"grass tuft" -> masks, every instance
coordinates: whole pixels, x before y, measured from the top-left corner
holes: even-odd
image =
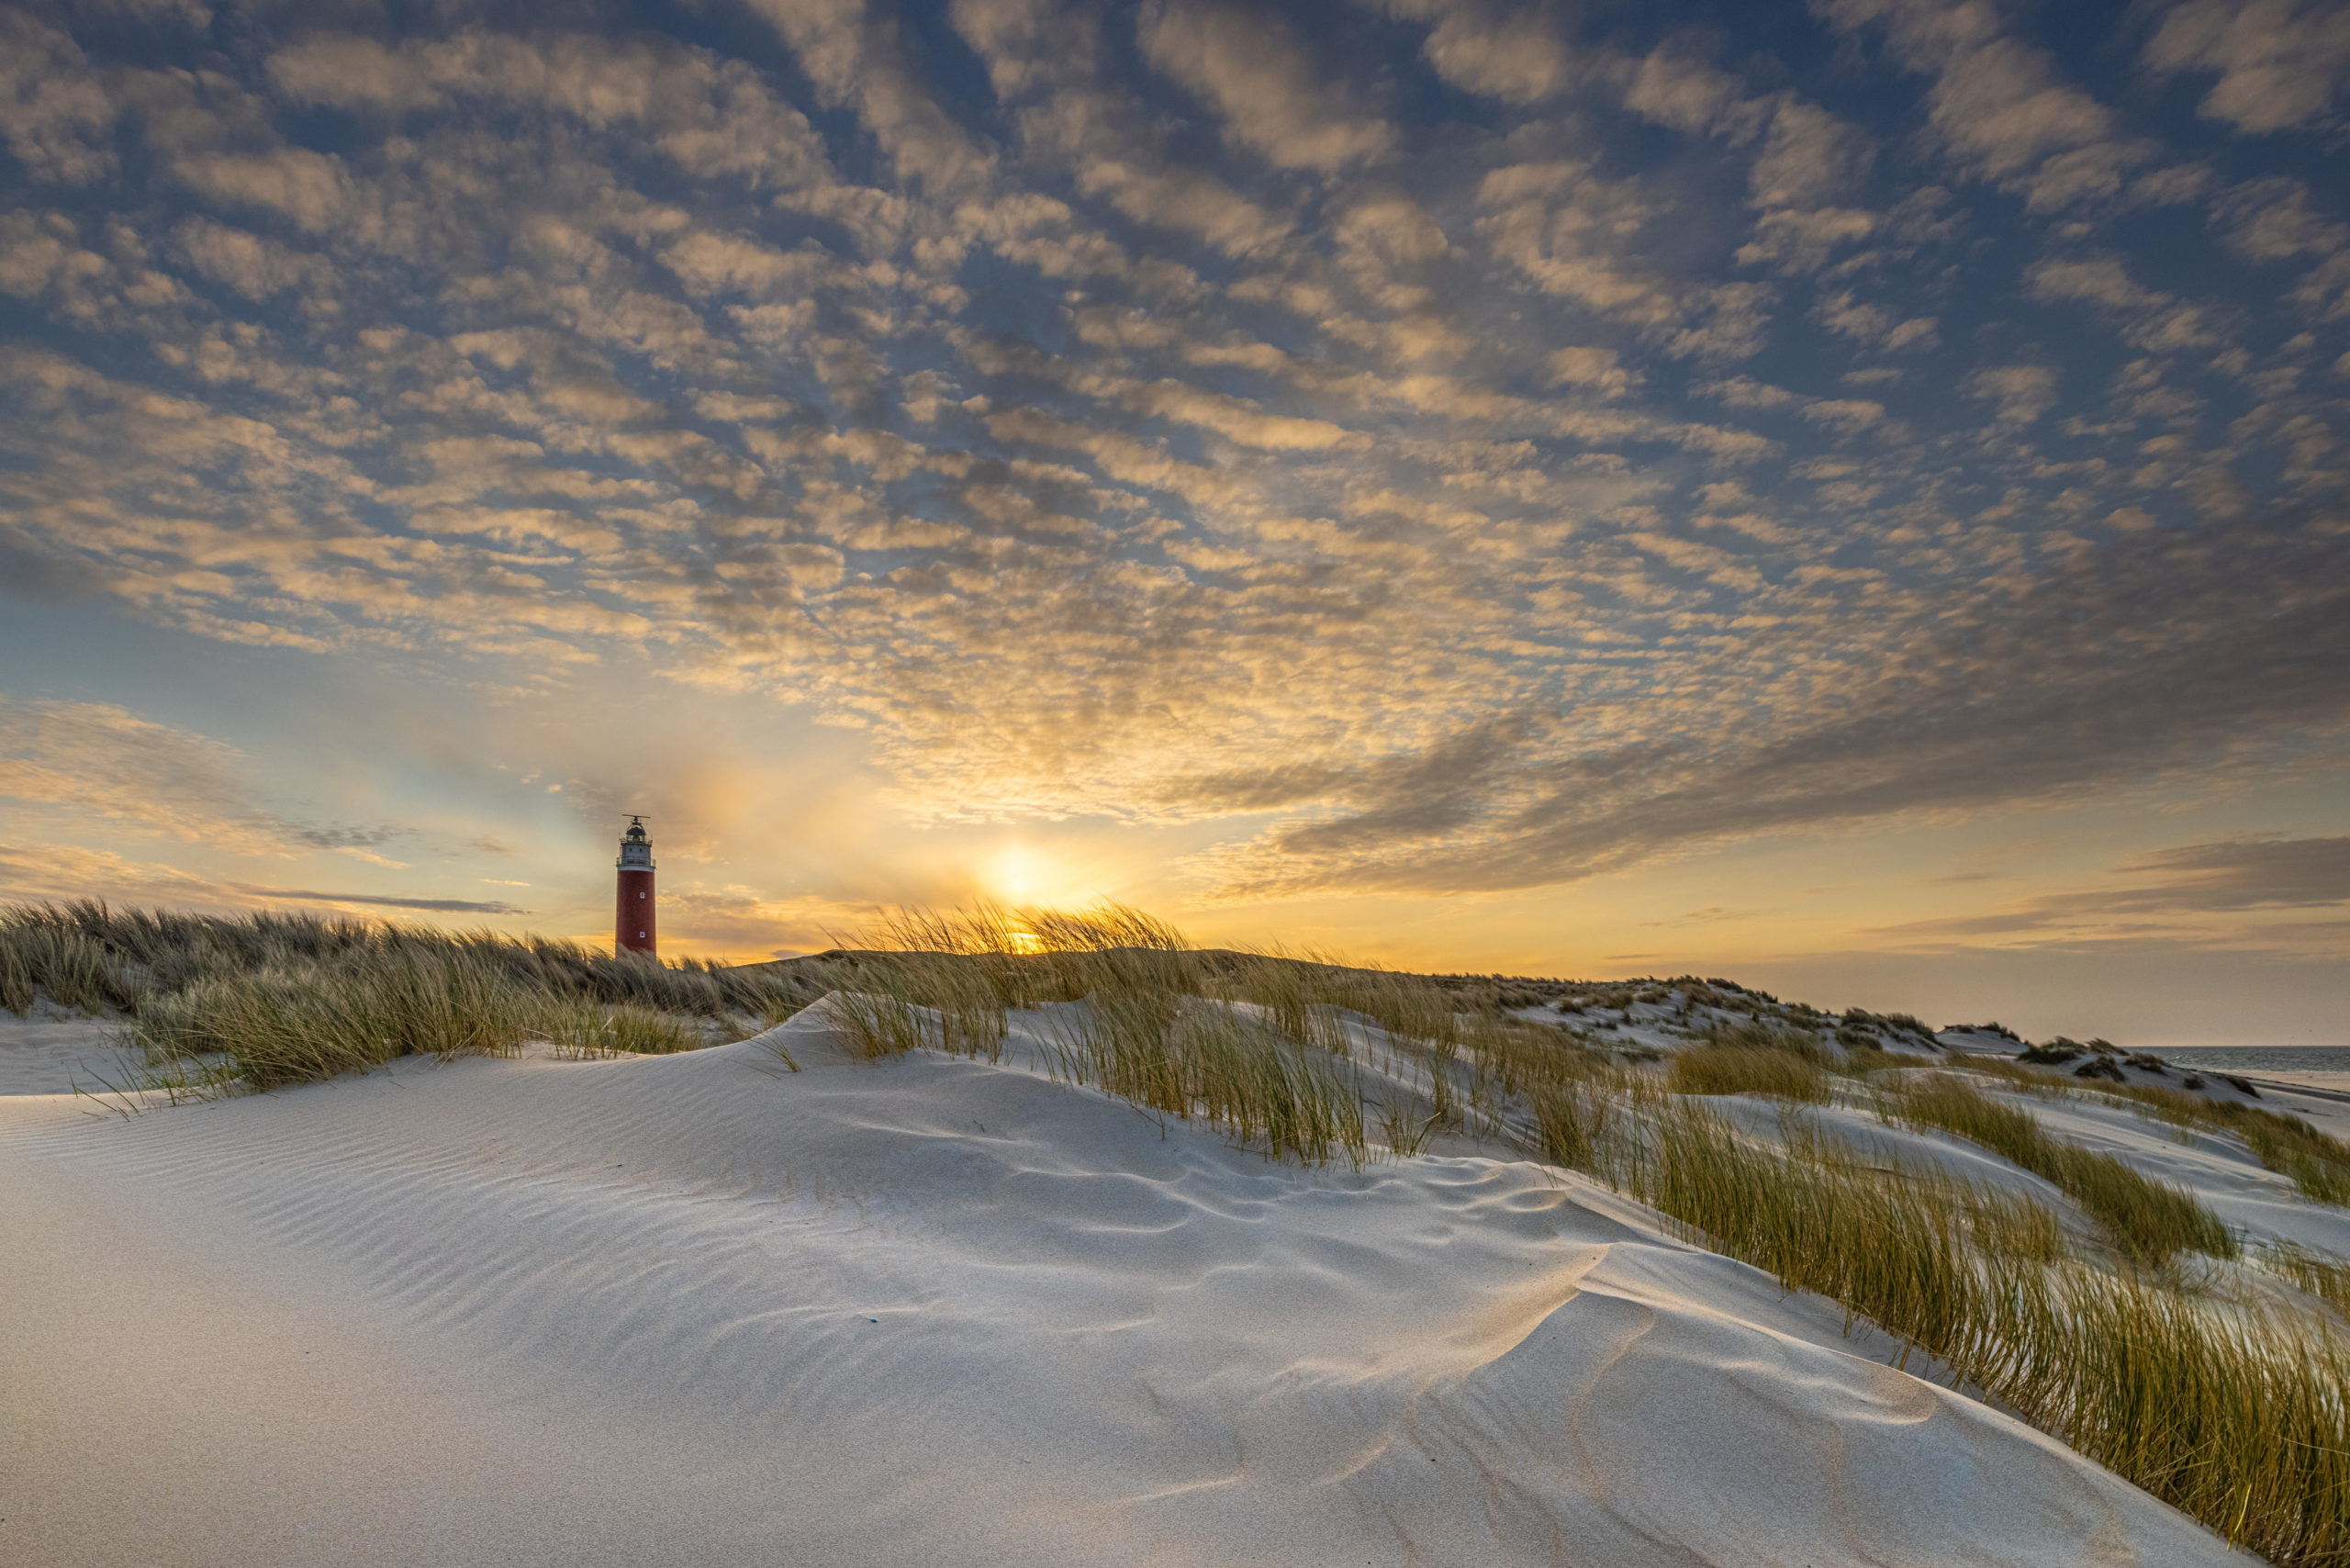
[[[1054,1057],[1058,1075],[1106,1091],[1161,1115],[1206,1121],[1245,1143],[1261,1143],[1272,1158],[1294,1157],[1305,1165],[1322,1165],[1342,1155],[1359,1169],[1370,1153],[1360,1081],[1353,1072],[1325,1053],[1303,1047],[1226,1003],[1201,999],[1098,991],[1066,1020]]]
[[[1783,1052],[1826,1068],[1836,1060],[1836,1055],[1817,1035],[1803,1029],[1754,1018],[1743,1018],[1713,1025],[1703,1031],[1702,1037],[1711,1046]]]
[[[2236,1258],[2241,1249],[2232,1232],[2207,1207],[2184,1190],[2147,1177],[2111,1155],[2090,1151],[2050,1136],[2030,1111],[1989,1099],[1963,1079],[1939,1073],[1884,1102],[1889,1118],[1913,1126],[1939,1128],[1977,1143],[2051,1182],[2100,1223],[2123,1254],[2141,1263],[2159,1264],[2188,1249],[2219,1258]]]
[[[1533,1106],[1538,1142],[1544,1159],[1563,1167],[1591,1171],[1597,1164],[1615,1117],[1615,1099],[1606,1091],[1590,1083],[1549,1087],[1535,1093]]]
[[[1681,1101],[1602,1159],[1612,1180],[1718,1248],[1767,1269],[1789,1287],[1815,1290],[1896,1334],[2079,1451],[2277,1563],[2313,1564],[2350,1561],[2350,1346],[2329,1327],[2178,1294],[2150,1276],[2105,1274],[2070,1263],[2050,1265],[2060,1245],[2046,1210],[1921,1170],[1873,1169],[1823,1139],[1796,1137],[1780,1149],[1748,1143],[1721,1117]]]
[[[2265,1244],[2256,1254],[2259,1261],[2305,1292],[2330,1304],[2338,1312],[2350,1316],[2350,1260],[2327,1252],[2280,1240]]]
[[[32,1008],[39,994],[45,994],[61,1008],[94,1010],[125,1007],[134,1002],[142,991],[135,977],[110,962],[104,946],[72,922],[50,917],[48,911],[24,906],[0,909],[0,1008],[21,1015]]]
[[[2231,1100],[2216,1099],[2170,1087],[2087,1080],[2063,1081],[2005,1058],[1974,1056],[1962,1058],[1966,1070],[1994,1077],[2043,1097],[2072,1092],[2087,1092],[2123,1102],[2141,1114],[2183,1129],[2195,1127],[2238,1134],[2262,1165],[2288,1177],[2311,1201],[2350,1206],[2350,1145],[2320,1131],[2301,1118]],[[2249,1089],[2240,1081],[2215,1074],[2236,1088]]]
[[[21,1013],[44,994],[61,1006],[129,1013],[128,1034],[162,1081],[219,1092],[275,1087],[369,1068],[410,1053],[453,1055],[507,1051],[532,1036],[579,1036],[584,1008],[598,1012],[609,1039],[580,1048],[663,1052],[699,1043],[674,1017],[736,1020],[747,1015],[774,1025],[825,993],[833,973],[822,965],[727,967],[690,958],[671,962],[591,951],[576,943],[261,912],[238,917],[113,909],[94,900],[64,904],[0,906],[0,1005]]]
[[[577,1002],[551,1008],[538,1022],[537,1030],[555,1044],[558,1055],[570,1059],[595,1059],[620,1056],[666,1055],[698,1048],[704,1041],[674,1017],[643,1007],[624,1004],[609,1010],[592,1002]]]
[[[1697,1095],[1762,1094],[1816,1103],[1826,1103],[1830,1093],[1828,1077],[1819,1065],[1807,1057],[1780,1049],[1723,1045],[1685,1049],[1674,1056],[1667,1073],[1667,1087],[1675,1093]]]
[[[145,1004],[130,1032],[153,1064],[225,1055],[247,1086],[260,1091],[367,1070],[409,1054],[451,1056],[508,1052],[534,1032],[545,1013],[545,1002],[457,951],[360,948],[328,965],[211,978]]]

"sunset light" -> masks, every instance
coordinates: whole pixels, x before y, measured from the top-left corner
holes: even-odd
[[[1039,890],[1040,879],[1034,854],[1023,846],[1013,846],[1001,851],[994,861],[992,879],[995,891],[1004,900],[1014,902],[1026,902],[1035,897]]]
[[[2350,1566],[2350,0],[0,0],[0,1559],[31,1567],[1260,1568]]]
[[[632,812],[660,829],[663,952],[744,960],[818,948],[876,908],[1118,895],[1225,944],[1289,939],[1420,968],[1590,975],[1712,969],[1815,996],[2164,1042],[2333,1039],[2346,967],[2350,212],[2340,201],[2338,49],[2254,47],[2282,10],[2201,0],[2079,17],[1955,0],[1582,9],[1452,0],[1344,6],[962,0],[928,7],[732,0],[554,13],[14,8],[0,38],[26,95],[2,99],[0,519],[0,854],[20,895],[225,910],[290,908],[589,935],[610,925],[600,848]]]

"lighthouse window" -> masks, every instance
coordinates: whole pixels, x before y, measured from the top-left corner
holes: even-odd
[[[646,894],[641,890],[640,895],[641,900],[645,898]]]

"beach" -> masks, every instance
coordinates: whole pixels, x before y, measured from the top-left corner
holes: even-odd
[[[2244,1562],[2203,1528],[2023,1424],[1937,1383],[1883,1335],[1845,1336],[1840,1309],[1672,1237],[1653,1215],[1572,1174],[1525,1161],[1457,1156],[1302,1170],[1066,1083],[1008,1058],[850,1060],[821,1008],[762,1038],[670,1058],[408,1061],[363,1078],[123,1116],[53,1093],[0,1099],[0,1244],[17,1263],[0,1281],[0,1388],[22,1413],[0,1465],[14,1561],[78,1564],[1313,1562],[2042,1563],[2053,1540],[2117,1564]]]

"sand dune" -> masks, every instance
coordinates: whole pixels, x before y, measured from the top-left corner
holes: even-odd
[[[2185,1518],[2011,1419],[1883,1363],[1890,1345],[1842,1337],[1838,1310],[1661,1234],[1633,1204],[1533,1164],[1455,1157],[1302,1172],[1025,1070],[1002,1065],[917,1055],[876,1065],[842,1059],[820,1009],[778,1030],[806,1071],[787,1072],[767,1038],[683,1056],[612,1061],[473,1060],[109,1120],[59,1096],[0,1099],[0,1402],[16,1414],[0,1452],[0,1556],[26,1564],[1405,1564],[2199,1563],[2244,1561]]]

